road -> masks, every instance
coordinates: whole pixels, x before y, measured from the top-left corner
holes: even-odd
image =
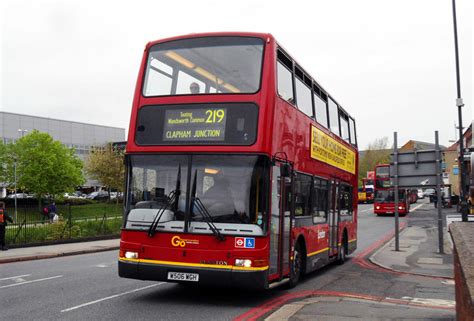
[[[370,271],[356,264],[356,256],[393,230],[393,217],[376,217],[372,212],[372,205],[359,205],[358,250],[344,266],[332,265],[305,277],[297,287],[291,290],[279,289],[263,292],[251,292],[217,289],[204,289],[183,285],[122,279],[117,276],[117,252],[115,251],[42,260],[5,264],[0,267],[0,302],[2,302],[1,319],[8,320],[141,320],[149,319],[170,320],[230,320],[274,298],[307,290],[326,290],[363,293],[373,295],[384,295],[396,298],[408,295],[423,295],[422,291],[415,292],[420,287],[437,288],[438,284],[433,285],[431,280],[422,280]],[[410,216],[400,221],[410,220]]]

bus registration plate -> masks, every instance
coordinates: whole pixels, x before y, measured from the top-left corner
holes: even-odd
[[[168,280],[184,281],[197,282],[199,281],[199,274],[193,273],[172,272],[168,272]]]

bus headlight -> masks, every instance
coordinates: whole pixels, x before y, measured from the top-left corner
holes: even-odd
[[[377,211],[379,208],[380,210],[380,206],[376,206]]]
[[[401,206],[398,207],[400,211],[401,210],[404,208]]]
[[[249,259],[235,259],[235,266],[241,267],[245,267],[248,268],[252,266],[252,261]]]

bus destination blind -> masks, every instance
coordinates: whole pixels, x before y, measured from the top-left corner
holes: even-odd
[[[225,141],[225,133],[227,112],[226,108],[194,108],[192,109],[168,109],[165,113],[163,131],[163,141],[172,142],[207,141]]]

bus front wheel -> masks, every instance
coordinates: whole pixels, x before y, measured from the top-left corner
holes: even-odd
[[[297,285],[298,282],[301,277],[304,261],[304,255],[301,248],[301,242],[297,242],[295,246],[293,259],[291,265],[290,274],[289,287],[291,288]]]
[[[344,264],[344,263],[346,259],[346,252],[347,244],[346,237],[344,237],[340,247],[338,256],[337,263],[341,265]]]

